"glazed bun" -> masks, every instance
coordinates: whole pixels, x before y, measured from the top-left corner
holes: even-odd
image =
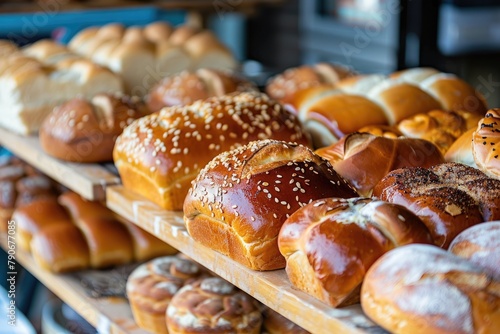
[[[500,179],[500,160],[499,156],[500,146],[499,142],[500,140],[500,109],[491,109],[486,114],[484,118],[479,121],[476,131],[473,133],[472,142],[472,150],[474,159],[479,169],[480,169],[489,176]]]
[[[281,105],[261,93],[237,93],[198,101],[188,106],[164,108],[159,112],[143,118],[132,123],[117,140],[114,152],[114,161],[125,187],[133,190],[168,210],[182,210],[182,205],[192,181],[209,161],[222,152],[244,145],[253,140],[270,138],[309,145],[309,141],[296,117],[287,112]]]
[[[348,199],[326,198],[314,201],[299,209],[287,219],[283,225],[278,238],[279,249],[286,259],[286,272],[292,284],[298,288],[332,306],[349,305],[359,301],[359,290],[365,274],[369,267],[382,255],[393,248],[411,243],[432,243],[431,235],[421,220],[413,213],[401,206],[370,198],[354,198]]]
[[[229,334],[233,333],[244,334],[256,334],[260,333],[262,322],[262,315],[257,301],[231,284],[218,277],[202,278],[185,286],[173,297],[167,309],[167,325],[169,334],[193,334],[206,333]]]
[[[486,333],[491,334],[500,332],[500,281],[484,273],[481,268],[468,261],[436,247],[427,245],[409,245],[394,249],[380,258],[367,272],[361,291],[361,305],[366,315],[391,333],[419,334],[424,333],[434,334],[441,333]]]
[[[206,246],[224,254],[250,268],[257,270],[273,270],[285,267],[285,259],[278,250],[277,238],[282,224],[293,212],[315,199],[330,197],[348,198],[357,196],[356,191],[332,169],[329,163],[315,154],[305,146],[273,140],[255,141],[243,147],[222,153],[209,162],[193,182],[184,203],[184,219],[189,234],[197,241]]]

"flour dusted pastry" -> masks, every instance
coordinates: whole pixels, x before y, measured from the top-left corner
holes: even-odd
[[[194,262],[186,259],[175,256],[163,256],[155,259],[141,265],[132,272],[127,281],[127,295],[130,302],[134,318],[137,324],[142,328],[155,333],[168,333],[166,325],[166,310],[173,296],[186,284],[202,275],[202,270],[200,266]]]
[[[446,251],[433,246],[423,245],[409,245],[394,249],[380,258],[367,272],[361,291],[361,306],[368,317],[390,332],[410,334],[431,333],[455,333],[465,334],[480,333],[491,334],[500,332],[500,281],[483,272],[482,268],[465,259],[456,256]]]
[[[253,140],[271,138],[309,145],[308,138],[303,131],[298,120],[280,105],[263,94],[253,92],[251,93],[236,93],[198,101],[190,105],[165,108],[159,112],[135,121],[118,137],[114,151],[114,161],[124,185],[168,210],[181,210],[184,200],[192,181],[209,161],[220,153],[243,145]]]
[[[262,315],[257,301],[225,280],[217,277],[211,277],[198,280],[183,287],[172,299],[167,309],[167,327],[170,334],[218,333],[223,334],[256,334],[260,333],[262,322]]]

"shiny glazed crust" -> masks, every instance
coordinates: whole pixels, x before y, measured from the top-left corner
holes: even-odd
[[[474,159],[479,169],[491,177],[498,179],[500,179],[500,149],[499,145],[500,135],[500,109],[491,109],[486,114],[484,118],[480,120],[472,137],[472,150]]]

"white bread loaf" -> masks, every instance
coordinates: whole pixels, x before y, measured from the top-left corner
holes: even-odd
[[[115,72],[121,74],[124,78],[127,93],[140,96],[144,96],[154,84],[164,77],[178,73],[184,70],[207,68],[227,70],[235,69],[237,65],[236,60],[228,49],[210,31],[197,29],[186,25],[175,28],[164,22],[154,22],[144,27],[130,27],[126,28],[118,24],[110,24],[100,28],[92,27],[81,31],[69,42],[69,49],[111,69]]]
[[[77,95],[89,98],[101,92],[119,92],[123,91],[121,78],[111,71],[76,55],[63,46],[51,41],[43,40],[0,58],[0,88],[0,126],[21,134],[28,134],[36,132],[47,114],[57,105]]]

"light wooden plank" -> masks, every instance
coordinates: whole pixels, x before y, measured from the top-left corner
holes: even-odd
[[[363,313],[359,304],[345,308],[333,308],[310,296],[298,290],[291,285],[284,270],[280,270],[265,272],[254,271],[194,241],[186,231],[181,212],[167,211],[122,186],[107,187],[107,206],[117,213],[133,222],[171,245],[222,277],[240,288],[271,308],[313,333],[384,333],[382,329],[369,320]]]
[[[63,161],[52,157],[46,154],[42,149],[37,136],[23,136],[12,133],[4,129],[0,128],[0,144],[25,161],[60,183],[78,193],[82,196],[90,200],[104,200],[106,186],[120,183],[120,178],[101,165],[97,164],[72,163]]]
[[[28,252],[21,250],[18,246],[15,252],[15,261],[21,265],[40,281],[44,285],[83,317],[101,333],[136,334],[149,334],[149,332],[139,328],[133,318],[131,309],[127,300],[123,298],[113,297],[100,298],[96,299],[88,297],[77,278],[71,275],[58,275],[45,271],[38,266]],[[3,249],[7,251],[7,234],[3,233],[0,236],[0,244]]]

